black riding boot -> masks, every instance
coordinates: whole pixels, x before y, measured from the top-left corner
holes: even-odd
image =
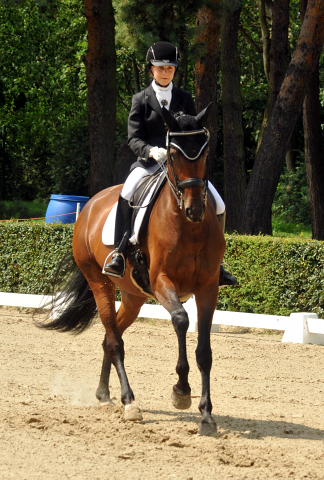
[[[115,234],[115,249],[112,255],[112,260],[108,263],[105,263],[109,259],[108,255],[103,268],[103,273],[117,277],[124,277],[128,242],[129,241],[131,225],[130,226],[133,209],[129,205],[127,200],[120,196],[119,197],[116,215]]]
[[[233,286],[237,284],[238,283],[236,278],[228,272],[227,272],[222,264],[220,268],[220,271],[219,286]],[[226,219],[225,212],[222,214],[217,216],[220,222],[223,232],[225,232],[225,217]]]

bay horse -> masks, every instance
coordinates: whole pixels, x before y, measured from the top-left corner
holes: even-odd
[[[211,413],[212,407],[210,396],[210,372],[212,364],[212,354],[210,342],[210,330],[218,296],[220,267],[225,249],[225,240],[214,206],[207,192],[206,167],[209,132],[202,127],[208,113],[208,107],[196,116],[181,115],[176,118],[163,107],[163,119],[168,128],[167,141],[167,179],[152,209],[147,226],[140,235],[140,244],[147,260],[152,296],[170,313],[173,326],[178,339],[178,358],[176,369],[178,380],[172,391],[172,403],[175,408],[185,409],[191,406],[191,389],[188,381],[189,369],[186,350],[186,333],[190,322],[182,302],[194,295],[197,307],[198,321],[198,341],[196,351],[196,362],[201,373],[202,389],[199,409],[202,415],[199,431],[203,436],[216,433],[216,425]],[[121,387],[121,400],[125,407],[125,420],[142,420],[142,412],[136,404],[125,370],[123,333],[135,320],[148,296],[135,285],[131,278],[131,266],[128,254],[124,278],[120,278],[104,275],[102,269],[106,258],[112,248],[103,244],[101,236],[104,224],[111,209],[118,199],[122,184],[104,190],[92,197],[83,208],[75,224],[73,239],[73,254],[77,268],[61,297],[55,297],[56,317],[48,322],[40,323],[43,328],[80,333],[89,326],[97,310],[105,330],[103,345],[104,354],[101,374],[96,396],[101,403],[113,404],[110,398],[109,379],[111,364],[116,368]],[[121,304],[117,314],[115,308],[115,295],[116,285],[121,291]]]

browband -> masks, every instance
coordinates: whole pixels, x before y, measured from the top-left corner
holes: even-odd
[[[183,151],[181,147],[176,144],[172,142],[171,141],[170,146],[173,146],[183,154],[188,160],[192,161],[197,160],[197,159],[201,154],[204,149],[208,144],[207,140],[204,145],[201,148],[199,152],[196,157],[190,157]]]

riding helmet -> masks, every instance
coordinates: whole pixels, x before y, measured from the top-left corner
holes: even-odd
[[[152,46],[150,46],[147,52],[146,59],[148,66],[171,66],[178,67],[180,63],[180,56],[178,48],[172,44],[164,41],[154,43]]]

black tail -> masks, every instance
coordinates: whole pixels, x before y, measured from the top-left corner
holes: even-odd
[[[38,327],[51,330],[55,330],[63,332],[71,332],[77,334],[82,333],[91,323],[97,312],[95,299],[86,279],[75,263],[72,253],[69,253],[61,262],[51,283],[51,293],[54,299],[41,307],[43,308],[50,307],[50,312],[45,320],[41,322],[37,321],[35,322]],[[71,278],[57,294],[56,289],[63,271],[73,272]]]

